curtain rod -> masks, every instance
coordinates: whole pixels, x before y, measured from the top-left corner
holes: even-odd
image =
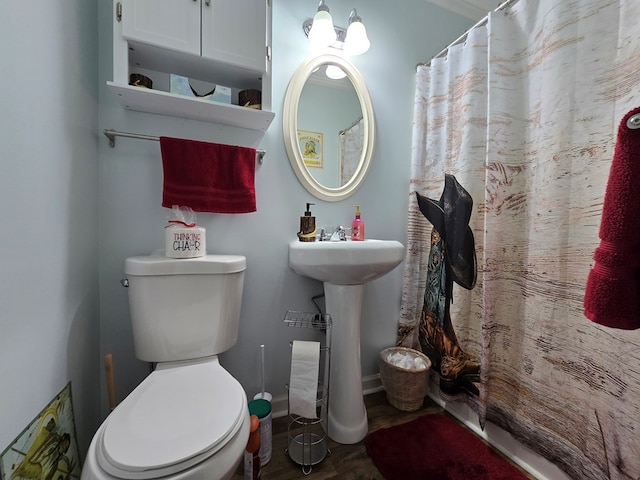
[[[363,117],[361,116],[351,124],[351,125],[344,129],[339,132],[339,135],[343,135],[344,134],[354,127],[361,121],[363,120]]]
[[[428,66],[432,60],[445,56],[448,51],[451,47],[456,45],[465,41],[468,35],[471,31],[488,23],[488,15],[487,15],[470,28],[465,31],[462,35],[452,42],[437,54],[432,57],[429,61],[418,64],[417,66]],[[507,9],[519,1],[520,0],[506,0],[493,11],[501,11]]]
[[[115,148],[115,137],[121,137],[139,139],[154,141],[159,141],[161,137],[133,133],[116,131],[111,129],[105,129],[103,132],[104,134],[109,140],[110,147]],[[260,149],[256,149],[256,155],[258,163],[261,164],[263,163],[263,158],[266,153],[265,150]]]

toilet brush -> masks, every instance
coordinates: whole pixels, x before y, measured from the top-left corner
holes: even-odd
[[[258,415],[260,423],[260,449],[259,453],[261,465],[264,465],[270,461],[272,454],[272,395],[265,391],[265,355],[264,344],[260,345],[261,353],[261,391],[254,396],[254,400],[249,403],[249,413]]]
[[[261,346],[260,344],[261,352],[261,398],[264,398],[265,388],[265,367],[264,348],[264,344],[262,344]]]
[[[256,394],[253,399],[264,399],[270,402],[272,401],[272,395],[265,391],[265,348],[264,344],[260,344],[261,354],[261,392]]]

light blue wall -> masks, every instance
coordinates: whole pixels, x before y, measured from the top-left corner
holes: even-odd
[[[100,373],[98,323],[98,137],[97,0],[75,0],[64,2],[28,2],[15,0],[3,3],[0,22],[0,203],[2,210],[2,248],[0,275],[0,451],[4,450],[41,410],[71,381],[78,436],[82,450],[86,447],[100,419]]]
[[[100,2],[100,127],[154,135],[166,135],[257,147],[267,150],[264,163],[256,171],[257,213],[239,215],[200,214],[197,221],[207,228],[208,253],[230,253],[246,255],[247,264],[239,340],[234,348],[220,356],[224,366],[237,377],[251,396],[259,390],[259,344],[266,345],[266,387],[274,396],[285,394],[290,358],[289,341],[306,333],[285,326],[282,320],[287,309],[313,311],[312,296],[323,292],[321,283],[297,276],[288,266],[288,242],[295,237],[306,202],[313,202],[318,224],[351,224],[354,204],[360,204],[369,237],[398,240],[406,244],[406,233],[415,67],[461,34],[472,22],[420,0],[398,2],[354,0],[346,6],[334,1],[330,6],[336,23],[345,26],[351,7],[357,8],[367,27],[372,46],[368,53],[353,60],[368,83],[377,120],[377,142],[371,170],[363,187],[350,199],[332,204],[315,199],[302,188],[289,165],[282,138],[282,104],[290,76],[310,51],[301,27],[303,20],[314,14],[316,1],[274,0],[273,11],[273,109],[277,116],[264,137],[251,131],[181,119],[124,111],[104,85],[111,75],[111,2]],[[161,207],[162,169],[158,143],[119,138],[113,150],[104,137],[100,141],[100,250],[101,350],[114,356],[118,395],[121,399],[146,375],[148,366],[134,357],[125,288],[120,287],[124,259],[129,255],[146,254],[163,246],[163,229],[167,212]],[[368,285],[365,293],[362,332],[362,367],[364,376],[378,372],[378,353],[395,342],[400,303],[403,269],[402,265],[388,275]]]
[[[296,276],[287,266],[287,242],[294,237],[305,202],[313,202],[319,223],[350,223],[353,203],[361,204],[368,236],[405,241],[415,64],[428,59],[467,28],[471,22],[419,0],[397,2],[355,0],[346,6],[330,1],[336,23],[345,25],[350,7],[357,7],[367,26],[373,48],[354,62],[367,81],[376,113],[377,143],[371,172],[358,194],[342,203],[326,203],[313,198],[301,187],[288,164],[282,139],[282,104],[288,80],[309,50],[301,31],[301,22],[316,10],[316,0],[274,0],[273,43],[273,108],[277,117],[264,138],[255,132],[122,110],[104,84],[111,78],[111,0],[71,0],[64,3],[8,1],[0,18],[0,203],[3,207],[3,249],[0,287],[0,453],[68,382],[72,382],[77,431],[82,456],[108,408],[102,364],[103,353],[114,354],[117,396],[122,400],[147,373],[147,366],[134,358],[125,289],[120,286],[124,258],[162,247],[165,212],[161,207],[161,162],[157,143],[122,139],[113,150],[101,132],[104,127],[155,135],[164,134],[266,148],[267,156],[256,177],[258,213],[237,216],[203,215],[210,253],[241,253],[248,258],[239,344],[222,356],[222,362],[253,395],[259,388],[259,344],[266,344],[267,389],[275,395],[283,395],[290,359],[288,340],[302,337],[306,332],[282,326],[286,309],[313,310],[310,297],[323,291],[319,283]],[[367,286],[362,337],[362,365],[365,376],[378,372],[378,352],[395,341],[403,267]]]
[[[105,128],[158,135],[162,134],[265,148],[268,155],[256,175],[258,213],[243,215],[202,215],[199,220],[206,228],[210,253],[240,253],[248,258],[239,343],[221,359],[252,395],[259,387],[259,344],[266,344],[267,389],[275,395],[284,394],[290,356],[288,341],[306,333],[285,327],[282,320],[286,309],[312,310],[310,297],[323,291],[319,283],[296,276],[287,266],[287,242],[294,237],[305,202],[314,202],[318,223],[350,223],[353,203],[360,203],[369,236],[406,241],[406,216],[415,64],[428,58],[462,32],[471,22],[420,0],[409,0],[393,5],[379,0],[331,6],[336,22],[344,26],[351,6],[357,7],[369,30],[373,48],[355,62],[369,84],[378,126],[376,151],[372,169],[363,188],[346,202],[326,203],[311,197],[299,184],[289,165],[282,140],[282,104],[289,77],[309,52],[300,24],[315,11],[317,1],[275,0],[273,26],[273,107],[277,117],[264,138],[256,132],[174,118],[124,111],[104,85],[112,77],[111,1],[68,1],[63,9],[56,2],[32,4],[14,0],[0,20],[0,36],[3,73],[0,85],[0,201],[4,207],[5,248],[0,276],[0,451],[4,449],[71,379],[81,451],[85,451],[93,432],[108,410],[102,364],[105,352],[114,355],[117,395],[120,400],[147,374],[147,366],[134,357],[125,288],[119,285],[124,258],[161,248],[166,213],[160,205],[162,180],[158,143],[120,139],[113,150],[100,132]],[[401,291],[401,268],[367,287],[362,340],[363,373],[377,373],[377,353],[394,342]]]

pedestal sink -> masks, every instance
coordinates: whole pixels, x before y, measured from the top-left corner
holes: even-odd
[[[326,312],[332,317],[332,327],[328,420],[328,436],[338,443],[351,444],[361,441],[368,433],[368,420],[363,398],[360,353],[360,334],[362,303],[365,284],[388,273],[401,263],[404,258],[404,247],[399,241],[371,240],[362,241],[310,242],[291,241],[289,245],[289,265],[297,273],[323,282],[324,287]]]

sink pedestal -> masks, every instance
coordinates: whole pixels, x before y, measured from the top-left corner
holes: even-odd
[[[361,314],[364,289],[365,285],[335,285],[324,281],[324,287],[326,311],[331,315],[332,321],[331,350],[329,389],[328,434],[331,439],[342,444],[353,444],[362,440],[368,432],[368,419],[363,397],[360,350]]]

